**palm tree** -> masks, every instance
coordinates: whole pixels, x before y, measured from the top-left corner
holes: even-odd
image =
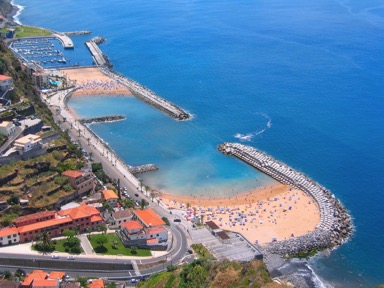
[[[151,190],[150,195],[150,197],[152,201],[152,203],[154,199],[157,195],[155,191]]]
[[[41,235],[41,237],[40,242],[42,250],[43,253],[48,252],[51,250],[52,246],[51,237],[49,233],[49,232],[44,231]]]
[[[200,214],[200,221],[203,225],[204,221],[204,216],[206,216],[202,214],[201,216]]]

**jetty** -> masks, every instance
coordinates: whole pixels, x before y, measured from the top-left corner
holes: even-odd
[[[70,37],[63,33],[54,33],[53,36],[57,38],[62,44],[65,50],[66,49],[73,49],[74,47],[73,41],[72,41]]]
[[[162,111],[174,118],[178,120],[186,120],[191,119],[192,115],[181,108],[170,102],[160,97],[146,87],[140,84],[135,81],[118,74],[110,69],[103,67],[99,67],[100,71],[108,76],[113,78],[117,80],[121,83],[125,85],[130,89],[134,96]]]
[[[282,241],[269,243],[266,248],[269,252],[281,255],[296,255],[302,253],[308,253],[338,246],[350,236],[352,232],[352,222],[350,216],[342,205],[329,190],[300,172],[277,160],[263,152],[252,147],[237,143],[225,143],[218,146],[218,150],[227,155],[232,155],[273,178],[281,183],[291,186],[304,192],[312,196],[320,211],[320,221],[315,230],[305,235]]]
[[[66,32],[62,32],[66,35],[69,36],[86,35],[91,34],[92,32],[87,30],[83,30],[81,31]]]
[[[102,52],[94,41],[90,40],[88,41],[86,41],[85,44],[88,48],[91,53],[95,65],[100,66],[106,66],[107,64],[107,62]]]
[[[86,118],[77,120],[83,124],[99,123],[108,122],[112,122],[121,121],[126,119],[126,117],[121,115],[112,115],[108,116],[104,116],[92,118]]]

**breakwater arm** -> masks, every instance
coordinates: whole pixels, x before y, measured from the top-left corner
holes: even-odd
[[[112,122],[124,120],[126,119],[126,117],[121,115],[111,115],[109,116],[104,116],[92,118],[80,119],[78,120],[83,124],[98,123],[105,122]]]
[[[100,71],[109,76],[114,78],[124,84],[132,91],[133,95],[137,97],[147,103],[153,106],[166,113],[172,117],[178,120],[186,120],[190,119],[192,115],[181,108],[170,102],[158,96],[153,92],[149,89],[134,81],[116,73],[111,70],[104,67],[100,67]]]
[[[79,31],[67,32],[63,32],[65,35],[70,36],[85,35],[91,34],[93,32],[86,30],[82,30],[84,31]]]
[[[291,255],[329,248],[339,245],[351,235],[352,231],[352,222],[350,216],[342,205],[329,190],[300,172],[277,160],[263,152],[252,147],[236,143],[225,143],[218,146],[219,151],[227,155],[232,155],[252,166],[282,183],[299,189],[313,197],[320,210],[320,222],[314,231],[305,235],[282,241],[270,243],[266,246],[269,252],[283,255]]]

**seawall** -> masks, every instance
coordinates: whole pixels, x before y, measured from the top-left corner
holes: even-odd
[[[116,72],[104,67],[99,67],[100,71],[108,76],[120,81],[123,85],[124,84],[132,91],[133,95],[139,98],[143,101],[153,106],[169,115],[174,118],[178,120],[186,120],[190,119],[192,115],[181,108],[158,96],[153,92],[147,88],[132,80],[116,73]]]
[[[218,146],[219,151],[227,155],[232,155],[270,176],[281,183],[297,188],[312,196],[318,206],[320,213],[320,222],[314,231],[302,236],[292,238],[287,240],[269,243],[265,247],[268,252],[283,255],[292,255],[330,248],[340,245],[344,241],[352,234],[352,222],[350,216],[342,205],[329,190],[308,177],[285,164],[262,152],[252,147],[236,143],[225,143]]]

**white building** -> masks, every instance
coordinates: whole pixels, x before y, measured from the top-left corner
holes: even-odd
[[[110,212],[106,211],[103,216],[105,220],[108,224],[108,228],[111,229],[120,229],[122,228],[122,224],[131,220],[133,215],[132,214],[128,209],[122,210],[119,209],[118,211]]]
[[[1,134],[5,136],[9,137],[15,133],[16,127],[12,122],[8,121],[4,121],[0,123],[0,134]]]
[[[1,229],[0,232],[0,246],[4,246],[12,244],[16,244],[20,242],[19,232],[18,231],[16,227],[11,227],[13,228],[6,227],[8,228]]]
[[[14,87],[13,79],[11,77],[4,75],[0,75],[0,89],[1,91],[5,91],[9,89],[13,89]]]
[[[41,140],[40,136],[34,134],[30,134],[16,140],[14,146],[17,148],[15,149],[19,151],[22,153],[29,151],[35,148],[37,148],[41,146]]]

